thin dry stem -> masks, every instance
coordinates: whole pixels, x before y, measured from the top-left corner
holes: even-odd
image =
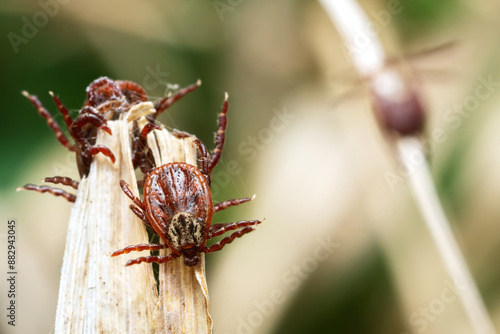
[[[94,159],[88,176],[83,178],[78,188],[77,197],[70,219],[62,268],[55,327],[55,333],[157,333],[157,325],[156,286],[151,266],[137,266],[130,268],[123,266],[127,259],[133,258],[136,254],[128,254],[119,259],[109,257],[111,253],[125,245],[148,242],[148,237],[143,225],[128,208],[129,200],[122,192],[119,185],[120,179],[124,179],[137,190],[130,154],[130,123],[125,119],[107,122],[113,133],[112,136],[99,131],[96,143],[110,148],[118,161],[113,165],[108,158],[98,154]]]
[[[138,196],[137,182],[132,164],[130,136],[133,121],[143,117],[140,121],[144,126],[144,116],[154,112],[152,103],[146,102],[135,106],[119,120],[107,122],[114,135],[98,131],[97,144],[108,146],[118,160],[113,165],[108,158],[99,154],[94,158],[89,175],[80,182],[70,220],[62,269],[55,326],[55,333],[211,333],[212,325],[204,267],[204,257],[202,253],[200,264],[194,267],[185,266],[181,258],[160,266],[158,295],[152,265],[148,264],[125,267],[127,260],[138,257],[138,253],[134,252],[111,258],[111,253],[128,245],[149,242],[144,224],[129,210],[130,200],[120,189],[120,180],[124,179]],[[184,161],[196,165],[196,152],[192,137],[178,139],[165,130],[152,132],[147,139],[155,153],[156,164],[161,164],[172,161]]]
[[[370,22],[362,9],[355,0],[319,0],[342,36],[344,40],[352,60],[357,69],[364,77],[368,77],[383,67],[386,61],[386,56],[380,43],[376,37],[370,38],[365,38],[373,34],[370,28]]]
[[[160,313],[164,317],[158,321],[167,329],[169,333],[212,333],[212,321],[209,302],[208,289],[205,276],[205,255],[201,253],[199,263],[193,267],[185,266],[181,258],[160,265],[159,280],[159,297]],[[165,130],[154,130],[148,137],[148,144],[152,151],[157,166],[171,162],[186,162],[197,166],[196,155],[196,146],[193,141],[195,137],[177,138]],[[160,251],[161,255],[167,255],[172,252],[168,249]]]
[[[425,157],[420,141],[412,137],[403,138],[398,141],[398,150],[407,169],[412,171],[409,179],[411,184],[411,188],[426,222],[428,228],[438,248],[449,275],[454,281],[456,285],[466,287],[461,294],[462,302],[471,322],[477,333],[485,334],[496,333],[489,316],[473,278],[470,273],[465,260],[455,239],[449,223],[438,198]],[[416,160],[420,162],[416,164],[411,162]]]

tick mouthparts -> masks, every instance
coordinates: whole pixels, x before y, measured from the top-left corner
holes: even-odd
[[[196,255],[192,257],[188,257],[184,256],[184,264],[188,266],[194,266],[198,264],[200,260],[199,256]]]

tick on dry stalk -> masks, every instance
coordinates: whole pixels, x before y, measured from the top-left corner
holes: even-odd
[[[108,157],[113,164],[116,158],[109,149],[101,145],[95,145],[95,140],[97,133],[97,129],[101,129],[112,135],[111,131],[107,125],[107,120],[117,119],[121,113],[127,112],[133,105],[147,101],[147,95],[143,88],[134,82],[118,80],[114,81],[106,77],[102,77],[92,82],[86,89],[87,98],[77,118],[73,120],[69,114],[68,109],[63,105],[58,96],[50,93],[59,111],[62,115],[70,135],[76,143],[72,144],[53,117],[43,105],[37,97],[25,91],[23,93],[35,107],[41,116],[46,119],[48,125],[54,131],[59,142],[70,151],[75,152],[80,177],[88,175],[94,155],[100,153]],[[196,84],[181,89],[171,96],[167,96],[158,102],[155,107],[156,111],[155,117],[169,107],[176,101],[186,94],[196,89],[201,84],[199,80]],[[43,193],[47,192],[53,195],[62,197],[71,202],[75,202],[76,196],[63,190],[46,186],[40,186],[28,184],[17,189],[24,189]],[[70,186],[74,189],[78,189],[78,182],[67,177],[56,176],[43,179],[45,182]],[[145,164],[146,159],[141,155],[142,151],[139,143],[134,142],[134,149],[133,153],[134,167],[140,166],[144,169],[140,163]]]
[[[385,130],[397,134],[395,142],[401,159],[406,169],[412,171],[408,176],[411,188],[419,205],[430,233],[439,251],[449,276],[465,287],[460,299],[475,333],[496,333],[495,328],[464,258],[456,241],[448,220],[439,200],[426,160],[424,150],[420,141],[417,137],[423,128],[425,115],[415,85],[410,81],[406,79],[404,74],[395,67],[388,66],[387,57],[376,34],[371,34],[360,49],[356,48],[360,30],[352,27],[364,27],[369,26],[369,20],[361,8],[355,0],[319,0],[338,29],[346,43],[347,48],[351,51],[350,55],[359,72],[367,81],[371,89],[376,112]],[[411,162],[416,155],[421,158],[418,164]]]
[[[225,223],[211,225],[213,214],[221,210],[250,201],[251,198],[230,199],[213,205],[210,189],[210,175],[212,170],[217,164],[221,156],[225,140],[225,131],[227,123],[226,115],[228,107],[227,94],[218,121],[219,126],[215,139],[216,147],[210,156],[200,140],[195,141],[201,156],[199,167],[181,162],[168,163],[151,170],[146,178],[144,186],[144,202],[134,195],[126,182],[122,180],[120,184],[123,191],[137,206],[131,205],[131,209],[147,226],[152,227],[166,244],[142,244],[130,246],[114,252],[111,256],[116,256],[134,251],[153,250],[168,248],[173,252],[165,256],[147,256],[128,261],[126,265],[138,264],[144,262],[165,263],[184,254],[184,265],[193,266],[199,262],[199,252],[209,253],[221,250],[225,245],[242,236],[254,230],[256,225],[262,222],[257,220]],[[220,242],[208,247],[206,245],[207,240],[239,228],[241,229],[224,238]],[[148,132],[156,128],[148,123],[141,134],[143,143]]]
[[[399,66],[392,62],[387,62],[385,66],[366,79],[370,89],[374,110],[379,121],[384,129],[390,132],[395,132],[403,136],[420,134],[424,128],[425,118],[424,108],[419,97],[415,86],[407,76],[402,76],[403,73],[401,63]]]

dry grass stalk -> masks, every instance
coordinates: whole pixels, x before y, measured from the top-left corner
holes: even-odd
[[[163,317],[160,321],[163,326],[168,329],[167,333],[212,333],[212,321],[209,304],[208,289],[205,277],[205,254],[201,253],[199,263],[193,267],[188,267],[179,259],[160,265],[159,282],[159,297],[160,313]],[[166,130],[156,130],[148,136],[148,144],[152,151],[157,166],[171,162],[184,162],[197,166],[196,147],[193,142],[194,137],[177,138]],[[162,250],[160,255],[168,255],[171,250]]]
[[[130,137],[132,121],[155,110],[149,101],[135,107],[121,119],[107,122],[113,133],[112,137],[99,130],[96,143],[111,148],[117,160],[115,164],[101,154],[95,157],[88,176],[81,181],[70,219],[62,269],[54,333],[211,333],[212,327],[204,268],[204,256],[196,267],[190,268],[184,265],[181,259],[160,265],[160,292],[158,297],[152,266],[145,264],[125,267],[126,260],[138,257],[136,251],[113,259],[109,256],[112,252],[130,244],[148,243],[148,236],[142,222],[129,209],[130,199],[122,193],[119,183],[122,178],[131,186],[134,193],[138,194],[135,174],[131,162]],[[185,161],[196,165],[196,152],[191,138],[177,139],[165,130],[152,132],[147,140],[154,150],[157,165],[172,161]]]
[[[110,147],[117,160],[113,165],[108,158],[98,154],[92,164],[89,175],[81,181],[70,219],[62,268],[55,327],[55,333],[155,333],[157,325],[155,321],[156,303],[156,288],[152,268],[147,266],[124,267],[124,261],[135,256],[131,253],[120,259],[110,257],[111,252],[127,245],[148,242],[148,236],[143,225],[128,208],[130,201],[121,191],[119,185],[120,179],[125,179],[132,187],[137,183],[131,161],[129,126],[127,119],[107,122],[113,133],[112,137],[99,130],[96,143]]]

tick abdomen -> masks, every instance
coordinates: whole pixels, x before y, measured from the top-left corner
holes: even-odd
[[[146,212],[151,223],[156,232],[164,239],[171,241],[173,250],[179,250],[193,244],[197,246],[196,248],[204,246],[204,242],[199,238],[207,234],[212,220],[213,208],[211,193],[205,176],[195,166],[185,163],[168,163],[152,170],[145,183],[144,193]],[[200,232],[189,233],[190,229]]]

